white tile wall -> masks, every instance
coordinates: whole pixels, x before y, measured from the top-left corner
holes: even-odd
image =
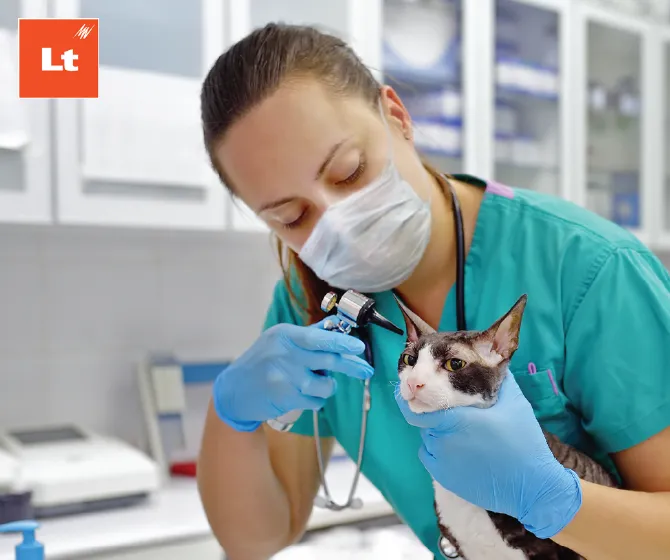
[[[147,351],[172,350],[185,359],[224,359],[236,356],[257,337],[279,272],[267,234],[223,234],[156,232],[90,228],[0,226],[0,427],[76,421],[143,446],[144,434],[134,367]]]

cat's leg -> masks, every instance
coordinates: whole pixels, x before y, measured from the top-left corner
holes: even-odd
[[[488,512],[491,520],[507,544],[512,548],[522,551],[527,559],[548,560],[581,560],[581,557],[572,551],[559,545],[550,539],[539,539],[534,534],[529,531],[516,519],[507,515],[493,512]]]
[[[454,548],[458,554],[458,558],[463,560],[467,560],[462,551],[458,542],[448,527],[442,523],[440,513],[438,507],[437,501],[434,499],[434,508],[438,521],[438,526],[440,533]]]
[[[505,541],[512,547],[523,551],[529,559],[556,560],[582,560],[581,556],[569,549],[561,546],[549,539],[543,540],[536,537],[524,528],[519,521],[503,514],[489,512],[489,516]],[[563,466],[572,470],[582,479],[597,484],[608,486],[617,486],[615,480],[606,469],[588,456],[569,445],[562,442],[555,436],[545,431],[544,434],[550,449],[556,458]]]
[[[473,560],[528,560],[522,550],[516,549],[507,543],[486,510],[468,502],[434,482],[435,493],[434,504],[441,533],[456,549],[462,558]]]

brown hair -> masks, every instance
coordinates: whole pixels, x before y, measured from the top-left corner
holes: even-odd
[[[323,33],[312,27],[275,23],[271,23],[254,31],[235,44],[218,58],[206,76],[201,91],[201,116],[205,143],[212,165],[226,187],[233,193],[234,189],[213,153],[215,147],[233,123],[259,103],[274,93],[288,77],[310,76],[321,80],[337,93],[361,96],[375,106],[380,96],[380,84],[348,44],[335,36]],[[290,298],[301,309],[308,323],[319,321],[324,315],[320,308],[321,299],[332,288],[318,277],[298,257],[294,251],[284,246],[280,239],[276,237],[276,249]],[[298,280],[301,297],[296,297],[292,280]]]

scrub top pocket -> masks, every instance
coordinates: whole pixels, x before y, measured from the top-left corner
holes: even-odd
[[[560,437],[565,434],[570,415],[567,408],[568,399],[559,389],[557,376],[553,367],[538,367],[531,363],[527,368],[514,370],[512,372],[522,392],[531,404],[537,419],[544,428]]]

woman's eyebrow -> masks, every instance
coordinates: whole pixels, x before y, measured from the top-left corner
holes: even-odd
[[[324,161],[319,168],[316,175],[316,180],[320,179],[328,166],[332,161],[340,148],[351,138],[347,137],[334,145],[329,152],[327,156]]]

